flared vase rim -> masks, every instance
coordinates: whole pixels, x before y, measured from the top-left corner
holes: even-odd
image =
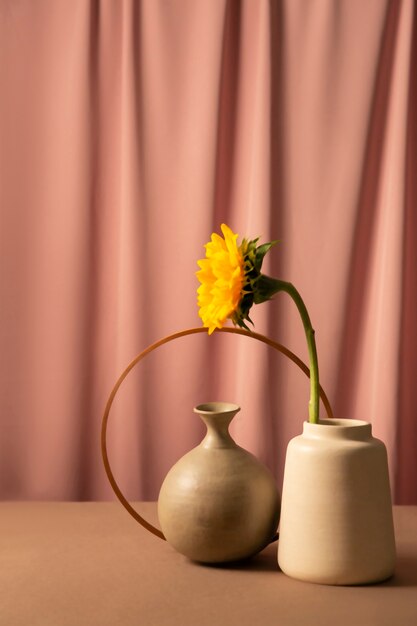
[[[193,410],[196,414],[208,416],[213,415],[221,415],[240,412],[240,406],[231,402],[215,401],[198,404]]]

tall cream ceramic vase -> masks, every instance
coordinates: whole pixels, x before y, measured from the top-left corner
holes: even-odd
[[[158,499],[158,516],[162,530],[168,542],[179,552],[196,561],[210,563],[218,563],[242,559],[258,552],[270,542],[276,533],[279,519],[280,502],[276,484],[270,472],[250,453],[237,445],[230,436],[228,429],[230,421],[240,409],[237,405],[217,402],[200,405],[193,410],[200,415],[207,427],[207,433],[201,444],[182,457],[171,469],[163,482]]]
[[[284,476],[278,557],[279,565],[283,572],[294,578],[310,582],[337,585],[361,584],[382,581],[393,574],[395,559],[395,545],[386,449],[383,443],[372,436],[371,424],[361,421],[346,419],[323,420],[318,424],[304,423],[303,434],[290,441],[287,451]]]

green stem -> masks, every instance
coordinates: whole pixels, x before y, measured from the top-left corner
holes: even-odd
[[[269,298],[275,293],[282,291],[288,293],[296,304],[302,320],[307,340],[310,369],[310,389],[309,412],[309,422],[314,423],[318,423],[319,419],[319,379],[318,362],[315,338],[315,333],[305,304],[296,288],[290,283],[284,281],[271,278],[261,274],[257,282],[256,289],[259,295],[255,299],[255,303],[262,302]]]

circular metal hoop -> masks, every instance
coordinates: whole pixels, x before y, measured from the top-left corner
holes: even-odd
[[[115,494],[123,506],[135,520],[147,530],[165,541],[163,533],[138,514],[128,501],[123,494],[116,481],[110,466],[107,449],[107,429],[110,411],[116,395],[122,383],[133,368],[144,358],[159,347],[176,339],[189,335],[201,333],[207,333],[207,328],[199,327],[180,331],[170,335],[152,344],[135,357],[122,373],[116,382],[111,392],[106,405],[102,420],[101,437],[101,447],[102,457],[106,473],[111,486]],[[309,377],[310,373],[306,364],[297,356],[284,346],[274,341],[263,335],[238,328],[226,327],[221,329],[217,329],[215,333],[226,333],[242,335],[259,341],[273,348],[286,356],[292,361]],[[320,396],[329,418],[333,418],[333,412],[327,396],[320,385]]]

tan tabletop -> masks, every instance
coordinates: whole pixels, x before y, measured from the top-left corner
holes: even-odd
[[[145,531],[116,503],[1,503],[0,509],[0,626],[85,626],[147,625],[210,626],[224,625],[255,626],[336,626],[417,626],[417,507],[394,507],[398,559],[396,573],[392,579],[380,585],[356,587],[333,587],[302,583],[287,577],[278,570],[274,543],[247,564],[224,567],[211,567],[194,564],[175,552],[168,544]],[[156,521],[156,504],[142,503],[135,508],[152,522]]]

